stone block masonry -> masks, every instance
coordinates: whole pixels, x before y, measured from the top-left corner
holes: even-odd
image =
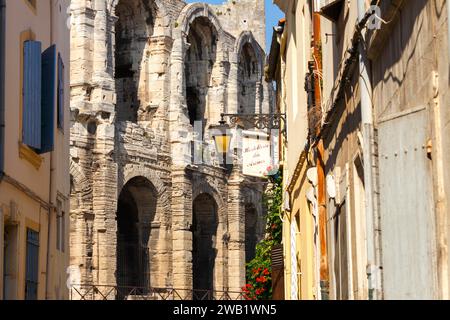
[[[256,241],[264,235],[262,197],[264,181],[243,176],[236,159],[234,169],[230,172],[218,166],[192,163],[193,125],[196,120],[203,123],[205,141],[210,141],[209,127],[218,123],[222,112],[260,113],[272,110],[269,99],[272,89],[263,79],[265,37],[264,0],[229,1],[220,6],[211,6],[201,3],[187,4],[179,0],[72,0],[71,5],[72,22],[71,44],[71,265],[81,268],[81,284],[109,285],[146,288],[150,287],[226,291],[239,291],[245,282],[245,262],[251,257]],[[126,290],[115,298],[127,296]]]

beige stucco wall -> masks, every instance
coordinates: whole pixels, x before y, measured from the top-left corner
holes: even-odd
[[[276,1],[275,3],[286,13],[286,22],[284,32],[281,38],[281,81],[278,85],[280,91],[278,97],[281,110],[287,114],[287,136],[284,142],[283,162],[284,166],[284,189],[292,188],[289,198],[284,200],[290,204],[283,216],[283,230],[285,298],[289,300],[297,298],[302,300],[317,299],[317,288],[314,235],[315,223],[306,195],[307,190],[311,187],[306,175],[309,164],[306,160],[305,147],[308,137],[308,118],[307,93],[305,89],[305,77],[308,70],[308,62],[312,60],[311,35],[311,9],[307,3],[302,1]],[[298,290],[297,297],[293,296],[291,284],[297,282]],[[297,275],[293,275],[292,264],[294,256],[297,261]],[[291,252],[291,241],[295,238],[296,244],[296,253]],[[294,229],[299,232],[291,238],[291,233]],[[283,196],[288,197],[286,192]]]
[[[312,187],[306,176],[308,164],[305,158],[300,167],[300,176],[297,180],[291,194],[291,200],[292,206],[290,211],[285,214],[283,224],[283,235],[285,262],[285,298],[289,300],[293,299],[291,285],[293,281],[293,277],[297,276],[298,295],[298,299],[303,300],[314,300],[318,298],[318,287],[319,283],[317,270],[317,240],[315,236],[315,222],[313,210],[307,200],[306,192]],[[297,251],[295,255],[297,258],[297,275],[294,275],[292,269],[292,259],[294,256],[291,249],[291,241],[295,238]],[[296,235],[292,235],[291,230],[291,224],[295,224]]]
[[[66,10],[70,1],[37,0],[35,10],[24,0],[9,0],[6,4],[6,91],[5,169],[6,177],[0,184],[0,204],[8,221],[10,214],[11,202],[15,203],[18,214],[18,228],[19,232],[18,245],[17,289],[8,298],[24,299],[26,231],[27,226],[39,232],[39,280],[38,295],[39,299],[50,298],[67,298],[65,270],[68,262],[68,237],[65,238],[66,249],[64,253],[56,250],[56,213],[54,209],[49,211],[47,207],[56,206],[57,196],[62,202],[62,209],[66,214],[66,235],[69,229],[68,222],[69,205],[68,196],[70,187],[68,169],[69,85],[69,30],[66,25],[67,17]],[[56,127],[56,103],[55,106],[55,146],[53,154],[49,153],[42,155],[42,164],[37,168],[24,158],[19,156],[20,127],[21,75],[21,34],[30,29],[36,40],[42,42],[42,51],[54,43],[65,64],[65,134]],[[49,247],[47,242],[49,213],[50,215],[50,242]],[[3,289],[3,276],[0,276],[0,289]],[[47,274],[51,275],[47,282]]]
[[[311,43],[309,35],[311,34],[310,9],[308,5],[302,1],[291,1],[286,14],[286,27],[287,42],[285,55],[287,68],[285,70],[284,84],[285,96],[285,105],[287,116],[287,140],[288,144],[287,148],[285,170],[285,175],[286,181],[291,181],[292,175],[299,159],[300,155],[304,148],[308,135],[307,100],[307,94],[304,88],[305,76],[308,71],[308,61],[312,59]],[[296,8],[291,7],[296,3]],[[295,11],[295,20],[293,13]]]

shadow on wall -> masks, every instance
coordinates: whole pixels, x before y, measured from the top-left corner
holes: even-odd
[[[399,17],[390,34],[390,36],[384,46],[384,50],[377,59],[382,61],[380,67],[382,68],[379,73],[375,68],[373,75],[373,87],[375,88],[380,82],[387,83],[390,81],[396,82],[399,87],[401,87],[408,75],[409,70],[412,65],[413,59],[418,52],[418,48],[421,44],[425,44],[427,39],[422,38],[428,34],[424,30],[424,22],[422,12],[430,1],[424,0],[418,0],[414,1],[408,1],[399,12]],[[401,60],[406,53],[409,59],[403,65],[399,74],[395,74],[394,68]],[[445,5],[441,8],[435,8],[436,13],[439,17],[445,9]],[[420,54],[426,54],[425,51]],[[389,70],[389,72],[384,71]]]
[[[217,248],[218,212],[217,213],[218,208],[214,198],[208,194],[202,193],[193,201],[193,249],[192,253],[193,263],[193,290],[214,290],[214,276],[215,262],[218,252]]]
[[[123,188],[118,199],[117,220],[117,264],[116,269],[117,285],[120,287],[137,287],[144,291],[139,294],[146,294],[145,290],[149,288],[152,282],[150,268],[157,263],[153,258],[157,258],[152,255],[151,248],[152,240],[156,239],[156,230],[152,230],[152,223],[155,219],[157,204],[157,194],[156,190],[149,180],[143,177],[136,177],[129,181]],[[120,292],[125,296],[130,292]]]

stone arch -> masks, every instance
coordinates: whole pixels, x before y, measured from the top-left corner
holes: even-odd
[[[192,226],[193,238],[192,258],[193,268],[193,279],[194,299],[198,298],[204,295],[203,290],[214,290],[217,285],[215,278],[215,274],[218,268],[217,264],[219,252],[218,226],[219,228],[218,205],[213,196],[207,193],[201,193],[193,199],[193,222]],[[201,290],[200,292],[196,290]]]
[[[158,24],[157,22],[157,27],[165,27],[170,26],[170,18],[167,12],[167,10],[164,4],[164,0],[144,0],[142,1],[150,2],[154,4],[155,8],[158,12],[157,18]],[[120,1],[121,0],[109,0],[108,11],[115,14],[116,12],[116,8]]]
[[[157,193],[156,189],[149,180],[142,176],[138,176],[129,180],[120,191],[117,203],[117,212],[116,216],[117,226],[116,265],[116,273],[117,285],[127,291],[126,287],[134,287],[139,288],[135,294],[146,294],[150,287],[158,277],[151,272],[155,269],[153,266],[158,264],[157,256],[154,253],[154,244],[158,231],[153,228],[153,222],[156,216],[158,201]],[[121,292],[122,296],[118,296],[119,299],[127,296],[131,292]]]
[[[157,97],[158,86],[151,85],[157,74],[165,74],[165,69],[152,70],[149,66],[162,59],[161,54],[158,50],[160,43],[164,43],[164,36],[170,33],[170,26],[164,11],[164,5],[156,0],[116,0],[114,4],[115,23],[114,27],[115,41],[114,51],[115,59],[114,74],[117,99],[116,103],[117,117],[118,121],[129,121],[133,122],[144,121],[151,121],[159,105]]]
[[[252,33],[248,31],[242,33],[236,44],[235,49],[238,57],[237,66],[237,91],[238,93],[237,98],[238,102],[237,109],[238,113],[245,113],[249,114],[258,113],[261,111],[260,104],[263,99],[261,94],[263,91],[262,85],[263,65],[263,52],[262,50],[254,38]],[[243,123],[244,127],[248,128],[252,127],[252,123]]]
[[[184,8],[180,14],[178,19],[183,35],[188,36],[191,26],[195,19],[202,17],[206,18],[210,21],[217,31],[219,38],[219,42],[222,42],[224,34],[224,31],[219,20],[216,15],[208,4],[204,3],[193,3],[188,5]]]
[[[209,19],[203,16],[199,16],[192,21],[187,37],[187,48],[184,61],[184,70],[186,93],[186,102],[191,126],[196,121],[202,121],[204,126],[208,118],[209,108],[212,106],[208,102],[211,92],[212,83],[216,82],[214,79],[214,71],[218,68],[217,59],[217,47],[218,35],[216,29]]]
[[[142,165],[126,164],[123,170],[123,182],[119,185],[119,189],[123,187],[126,183],[132,179],[137,176],[141,176],[145,178],[150,181],[157,191],[161,197],[166,190],[166,187],[154,170],[153,170]]]
[[[170,225],[170,217],[168,212],[164,209],[170,206],[170,201],[168,189],[161,179],[156,173],[155,171],[142,165],[128,164],[123,167],[123,179],[121,183],[119,181],[118,190],[120,190],[131,180],[136,177],[144,177],[152,184],[155,189],[158,199],[157,210],[154,222],[160,222],[163,224]]]
[[[202,181],[198,183],[194,183],[193,187],[193,191],[192,198],[194,199],[201,194],[205,193],[208,194],[214,198],[219,207],[219,212],[220,212],[224,211],[225,207],[226,204],[224,200],[220,195],[219,191],[206,181]]]
[[[193,214],[192,219],[192,231],[195,232],[195,223],[194,219],[196,212],[195,200],[204,195],[206,195],[216,203],[216,210],[217,220],[216,231],[213,238],[213,246],[215,261],[213,273],[213,289],[220,291],[226,287],[228,266],[226,261],[227,249],[228,226],[227,207],[227,203],[223,195],[218,191],[219,189],[217,185],[212,184],[212,181],[207,177],[195,177],[192,187],[193,192],[192,195],[192,204],[193,202],[192,211]]]
[[[258,68],[260,79],[261,80],[264,73],[264,51],[254,37],[253,33],[250,31],[243,31],[238,38],[235,45],[234,50],[238,55],[239,56],[242,51],[244,46],[248,44],[252,47],[256,55],[257,60],[259,64]]]
[[[217,123],[220,119],[220,115],[224,110],[226,98],[225,96],[227,71],[221,72],[221,66],[226,66],[228,62],[229,43],[232,43],[232,36],[228,33],[224,31],[219,20],[209,5],[201,3],[193,3],[185,6],[179,15],[173,31],[173,44],[171,54],[171,88],[170,119],[176,119],[176,122],[172,121],[173,128],[170,129],[174,132],[170,138],[173,143],[173,150],[180,150],[180,152],[173,153],[173,161],[178,165],[184,166],[190,163],[194,160],[193,151],[194,150],[193,141],[200,134],[199,130],[193,133],[192,119],[192,115],[197,113],[191,107],[191,119],[189,112],[189,105],[193,103],[208,105],[203,101],[206,96],[208,100],[217,102],[211,107],[206,106],[204,110],[208,110],[208,115],[207,119],[203,119],[203,125],[202,130],[204,134],[202,141],[209,141],[208,130],[204,130],[212,123]],[[217,35],[217,53],[215,66],[213,69],[211,81],[211,90],[200,90],[200,94],[196,89],[186,78],[185,67],[185,61],[189,48],[188,38],[192,28],[196,19],[200,19],[209,22]],[[195,89],[190,91],[189,87]],[[181,153],[186,156],[180,156]],[[207,95],[204,91],[208,91]]]

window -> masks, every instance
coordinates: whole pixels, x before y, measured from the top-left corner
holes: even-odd
[[[64,252],[65,250],[65,213],[63,209],[62,202],[58,200],[57,203],[57,208],[56,225],[57,229],[56,240],[56,246],[58,251]]]
[[[22,93],[23,97],[22,116],[22,143],[33,149],[38,154],[43,154],[54,150],[54,125],[55,90],[56,48],[54,45],[50,47],[41,54],[41,42],[30,40],[24,41],[23,52],[23,84]]]
[[[58,89],[57,112],[57,122],[58,128],[64,130],[64,104],[65,100],[64,93],[64,77],[65,67],[62,59],[60,54],[58,54]]]
[[[39,259],[39,233],[31,229],[27,229],[27,234],[26,257],[26,272],[25,295],[25,300],[37,300],[38,296],[38,281]]]

